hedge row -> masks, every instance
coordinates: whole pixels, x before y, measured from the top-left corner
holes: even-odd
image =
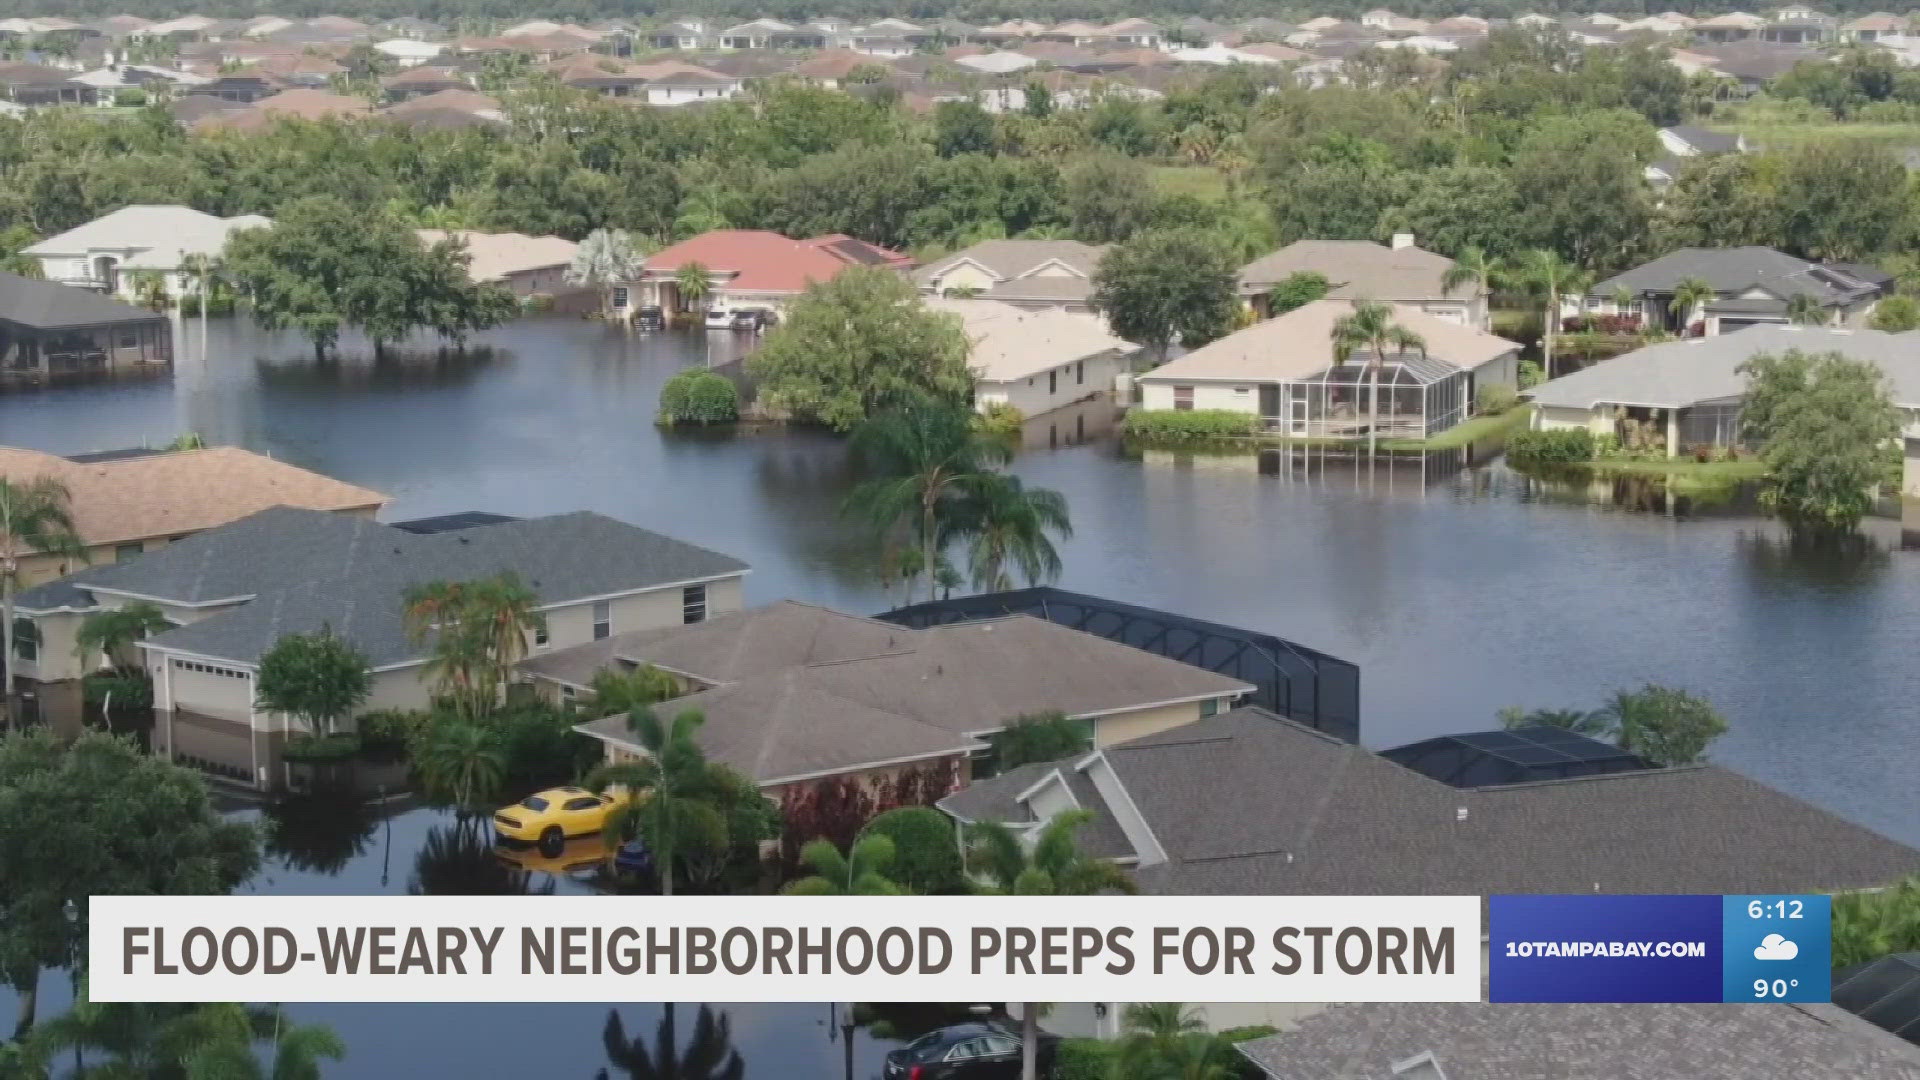
[[[1592,461],[1597,453],[1592,432],[1585,429],[1521,430],[1509,436],[1506,447],[1507,456],[1510,463],[1523,466],[1577,465]]]
[[[1204,439],[1252,436],[1257,428],[1258,418],[1251,413],[1223,409],[1161,410],[1132,409],[1126,414],[1125,433],[1130,436],[1154,439]]]

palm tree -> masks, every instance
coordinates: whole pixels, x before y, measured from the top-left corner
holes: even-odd
[[[1718,294],[1711,284],[1698,277],[1687,277],[1676,283],[1669,301],[1669,312],[1679,320],[1681,335],[1685,335],[1691,322],[1693,311],[1712,301]]]
[[[4,656],[0,656],[5,672],[5,684],[0,690],[11,716],[15,641],[14,592],[19,583],[20,559],[32,554],[85,559],[86,551],[72,521],[69,489],[54,477],[43,476],[21,481],[0,477],[0,642],[4,642]]]
[[[693,1035],[684,1050],[680,1046],[675,1028],[675,1004],[667,1002],[651,1049],[640,1037],[629,1039],[617,1011],[610,1009],[602,1040],[612,1067],[632,1080],[744,1080],[744,1062],[731,1042],[729,1017],[723,1013],[715,1014],[707,1004],[700,1004]],[[597,1072],[597,1080],[607,1080],[609,1073],[603,1068]]]
[[[202,357],[204,361],[208,347],[208,319],[213,287],[216,278],[218,263],[217,258],[203,253],[191,253],[182,258],[182,270],[194,276],[197,283],[197,296],[202,332]]]
[[[802,847],[800,861],[813,870],[813,875],[790,882],[781,891],[788,895],[899,895],[908,891],[884,875],[896,856],[894,842],[890,837],[877,833],[858,837],[844,856],[831,840],[817,839]]]
[[[1025,487],[1019,477],[995,473],[968,487],[961,496],[951,531],[968,542],[969,568],[975,588],[984,592],[1001,591],[1015,587],[1010,569],[1016,570],[1030,586],[1057,578],[1063,566],[1048,532],[1070,539],[1072,530],[1065,497],[1055,490]]]
[[[538,596],[510,571],[491,578],[465,582],[434,581],[411,587],[403,595],[403,621],[416,646],[433,641],[432,667],[441,693],[452,700],[469,719],[477,718],[495,705],[513,666],[527,655],[529,639],[545,627],[545,618],[536,608]]]
[[[1826,310],[1815,297],[1802,293],[1789,298],[1786,307],[1786,315],[1790,325],[1815,326],[1824,325],[1828,320],[1828,314]]]
[[[129,277],[133,291],[135,303],[154,312],[167,312],[173,305],[163,271],[147,269],[137,269],[130,272]]]
[[[83,671],[87,670],[89,657],[97,650],[108,665],[117,669],[138,668],[125,662],[125,650],[136,642],[170,628],[171,624],[157,606],[146,602],[135,602],[124,607],[91,613],[83,619],[75,635],[75,651]]]
[[[266,1031],[260,1030],[261,1013],[246,1006],[231,1004],[200,1005],[193,1024],[200,1030],[199,1039],[183,1062],[188,1080],[320,1080],[322,1059],[338,1061],[346,1057],[346,1045],[332,1029],[319,1025],[287,1026],[278,1009],[268,1011],[270,1025]],[[270,1041],[274,1049],[271,1065],[264,1068],[253,1050],[255,1041]]]
[[[678,268],[675,274],[675,287],[681,301],[687,311],[703,311],[712,291],[711,271],[699,261],[689,261]]]
[[[982,879],[980,892],[1015,895],[1088,896],[1109,892],[1136,893],[1137,887],[1131,877],[1112,861],[1083,854],[1077,846],[1077,832],[1094,818],[1090,810],[1072,810],[1057,815],[1040,830],[1029,847],[1005,822],[981,821],[966,826],[968,868]],[[1022,1020],[1022,1080],[1036,1080],[1038,1048],[1038,1003],[1025,1003]]]
[[[871,415],[856,428],[849,443],[854,453],[875,475],[853,488],[843,505],[843,512],[861,519],[882,535],[904,525],[915,535],[921,549],[921,570],[928,578],[927,600],[935,599],[934,567],[963,495],[992,481],[992,467],[1010,460],[1012,452],[1004,441],[976,429],[968,410],[922,398]]]
[[[448,797],[460,811],[471,809],[498,790],[506,774],[507,760],[491,730],[473,722],[450,718],[439,721],[416,756],[415,766],[427,788]]]
[[[605,828],[610,847],[639,836],[647,840],[664,895],[672,896],[675,853],[711,835],[717,814],[701,796],[709,785],[709,764],[694,737],[705,718],[698,710],[684,710],[667,726],[649,707],[635,707],[628,715],[628,727],[644,754],[636,759],[599,766],[588,776],[586,786],[597,791],[620,786],[632,795],[628,804],[609,815]]]
[[[1387,304],[1356,299],[1353,312],[1336,320],[1331,331],[1335,364],[1343,366],[1358,352],[1368,353],[1367,370],[1369,382],[1369,453],[1376,448],[1380,421],[1379,398],[1379,372],[1390,349],[1396,356],[1415,351],[1425,356],[1425,341],[1418,334],[1393,322],[1393,309]]]
[[[1202,1031],[1189,1031],[1129,1050],[1124,1049],[1116,1058],[1115,1080],[1234,1080],[1241,1075],[1246,1061],[1232,1043],[1218,1034]]]
[[[1450,293],[1459,286],[1473,281],[1477,287],[1476,300],[1482,304],[1481,329],[1486,329],[1490,322],[1491,294],[1493,286],[1501,273],[1498,262],[1479,246],[1469,244],[1461,250],[1443,276],[1442,283],[1443,292]]]
[[[1551,380],[1554,342],[1558,325],[1561,300],[1564,296],[1577,293],[1585,287],[1590,275],[1564,260],[1558,253],[1549,249],[1534,249],[1525,252],[1511,272],[1511,279],[1530,295],[1542,301],[1543,323],[1542,362],[1543,378]]]
[[[625,229],[594,229],[579,245],[565,275],[566,282],[577,286],[599,288],[602,292],[604,319],[613,319],[613,289],[636,279],[644,268],[645,254],[637,248],[631,236]]]

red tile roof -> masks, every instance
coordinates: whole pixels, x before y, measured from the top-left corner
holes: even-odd
[[[746,292],[801,292],[811,283],[828,281],[850,265],[878,265],[902,270],[913,265],[911,257],[840,234],[798,241],[770,231],[747,230],[718,230],[696,236],[660,251],[646,261],[650,272],[669,274],[689,262],[698,262],[714,273],[734,275],[725,286],[730,290]]]

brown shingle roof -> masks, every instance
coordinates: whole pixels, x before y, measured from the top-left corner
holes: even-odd
[[[271,507],[281,505],[331,511],[377,508],[389,500],[383,495],[236,447],[219,447],[80,463],[29,449],[0,447],[0,475],[13,480],[52,475],[68,486],[75,528],[88,545],[110,544],[204,531]]]

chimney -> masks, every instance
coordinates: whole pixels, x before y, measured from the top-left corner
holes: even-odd
[[[1390,246],[1392,250],[1400,250],[1415,247],[1415,237],[1413,233],[1407,232],[1399,232],[1392,235]]]

